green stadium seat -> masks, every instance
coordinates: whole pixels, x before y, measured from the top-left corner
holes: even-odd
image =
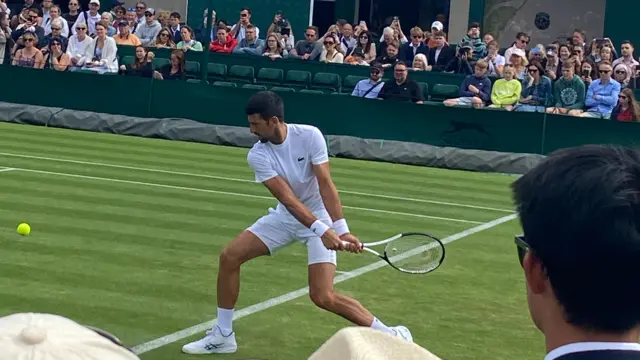
[[[213,83],[214,86],[221,87],[237,87],[237,84],[232,82],[229,82],[217,81]]]
[[[323,91],[319,90],[312,90],[306,89],[302,89],[298,92],[303,93],[317,95],[324,95],[325,93]]]
[[[263,91],[267,90],[267,87],[263,85],[247,84],[243,84],[242,87],[244,89],[249,89],[259,91]]]
[[[428,100],[429,98],[429,91],[428,84],[423,82],[418,82],[418,84],[420,87],[421,88],[424,100]]]
[[[229,69],[228,75],[227,76],[227,80],[233,81],[237,83],[246,83],[253,84],[255,81],[255,71],[252,66],[236,65],[232,65]]]
[[[198,78],[200,75],[200,63],[195,61],[186,61],[185,66],[186,77],[189,78]]]
[[[330,92],[340,92],[341,79],[339,75],[332,73],[317,72],[313,78],[312,85],[312,89],[316,90],[320,90]]]
[[[261,68],[258,72],[256,80],[256,83],[266,85],[279,85],[283,83],[284,77],[284,72],[282,69],[268,68]]]
[[[155,69],[159,69],[166,65],[170,64],[170,59],[165,58],[161,58],[155,57],[153,60],[153,64]]]
[[[198,83],[198,84],[202,83],[207,84],[207,83],[205,80],[204,82],[200,79],[194,79],[190,78],[186,80],[187,82],[192,83]]]
[[[223,64],[215,63],[208,63],[207,66],[208,74],[207,76],[210,81],[218,81],[225,80],[227,72],[227,65]]]
[[[459,86],[455,85],[443,84],[435,84],[431,92],[431,100],[436,102],[443,101],[447,99],[459,97]]]
[[[286,72],[285,78],[284,85],[295,88],[299,88],[306,89],[310,87],[311,81],[312,76],[310,72],[306,71],[294,70],[290,70]]]
[[[367,77],[351,75],[347,75],[343,80],[341,92],[350,94],[351,93],[352,93],[354,89],[358,82],[362,80],[367,79]]]
[[[270,90],[276,92],[295,92],[295,90],[294,88],[286,87],[275,86],[270,89]]]
[[[345,92],[332,92],[331,95],[346,96],[351,96],[351,93]]]
[[[133,64],[135,60],[135,57],[133,56],[125,56],[122,58],[121,65],[124,65]]]

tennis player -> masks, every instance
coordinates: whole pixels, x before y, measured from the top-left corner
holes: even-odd
[[[404,326],[388,327],[375,317],[356,300],[336,292],[332,286],[336,268],[336,251],[362,252],[360,241],[351,233],[343,216],[342,207],[336,188],[330,176],[327,147],[322,133],[314,126],[288,124],[284,123],[284,107],[282,99],[275,92],[263,91],[256,94],[249,100],[246,110],[251,132],[260,138],[249,152],[248,161],[255,173],[256,181],[264,184],[279,202],[278,206],[241,233],[220,254],[217,288],[217,323],[202,339],[183,346],[183,352],[190,354],[234,353],[238,347],[232,325],[234,310],[239,294],[240,268],[242,264],[256,257],[275,254],[279,249],[298,240],[306,245],[308,254],[308,273],[310,298],[318,307],[339,315],[357,325],[369,327],[412,341],[411,332]]]

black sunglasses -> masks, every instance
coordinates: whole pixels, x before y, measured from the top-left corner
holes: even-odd
[[[529,245],[526,241],[524,235],[516,235],[515,238],[515,243],[517,248],[517,252],[520,264],[523,265],[523,262],[524,256],[527,252],[531,251],[531,249]]]

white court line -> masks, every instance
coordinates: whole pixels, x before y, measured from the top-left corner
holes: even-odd
[[[14,168],[14,170],[37,173],[78,178],[84,179],[123,183],[156,187],[210,193],[234,196],[245,197],[270,200],[275,201],[275,197],[239,193],[215,190],[204,189],[171,185],[144,182],[128,180],[92,176],[55,172],[21,168]],[[446,221],[474,224],[481,224],[483,222],[467,220],[442,217],[385,210],[359,207],[343,205],[342,208],[364,211],[391,214],[411,217],[415,217]]]
[[[256,183],[252,180],[235,178],[211,175],[181,172],[167,170],[148,168],[96,162],[46,157],[30,155],[0,152],[0,155],[17,157],[53,161],[89,165],[117,168],[142,171],[162,173],[177,175],[206,178],[237,182]],[[515,210],[504,209],[474,205],[439,201],[387,195],[369,193],[343,190],[338,190],[340,193],[397,200],[449,206],[469,208],[500,212],[513,213]]]
[[[0,172],[6,172],[16,170],[15,168],[0,168]]]
[[[216,318],[193,326],[133,347],[132,350],[139,355],[164,346],[181,340],[211,328],[215,324]],[[309,291],[308,286],[295,291],[246,307],[235,312],[233,319],[238,320],[253,314],[276,306],[306,295]],[[469,229],[442,239],[443,244],[447,244],[479,232],[496,226],[516,218],[518,214],[511,214]],[[341,275],[334,277],[334,285],[350,279],[358,277],[387,265],[386,261],[380,261],[361,267]]]

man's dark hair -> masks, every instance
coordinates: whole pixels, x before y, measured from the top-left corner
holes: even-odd
[[[566,320],[573,325],[591,331],[610,333],[624,333],[640,324],[640,307],[637,303],[640,293],[640,288],[637,283],[640,268],[640,150],[601,145],[587,145],[580,147],[560,150],[552,154],[541,164],[515,182],[512,187],[524,234],[533,254],[543,265],[556,297],[563,308]]]
[[[250,15],[252,15],[252,13],[251,9],[247,7],[242,7],[244,8],[241,8],[240,12],[244,11],[248,11],[246,12]]]
[[[515,39],[520,40],[520,38],[525,37],[529,40],[530,40],[530,36],[527,33],[523,32],[518,32]]]
[[[177,12],[173,12],[170,14],[170,18],[172,18],[181,19],[181,15]]]
[[[621,46],[627,44],[628,44],[632,47],[634,47],[633,43],[629,40],[624,40],[621,42]]]
[[[479,28],[481,27],[479,22],[473,22],[469,25],[468,30],[475,28]]]
[[[273,117],[277,117],[281,123],[284,121],[284,106],[282,98],[279,95],[272,91],[260,91],[250,98],[246,107],[246,115],[251,115],[260,114],[262,119],[267,120]]]

